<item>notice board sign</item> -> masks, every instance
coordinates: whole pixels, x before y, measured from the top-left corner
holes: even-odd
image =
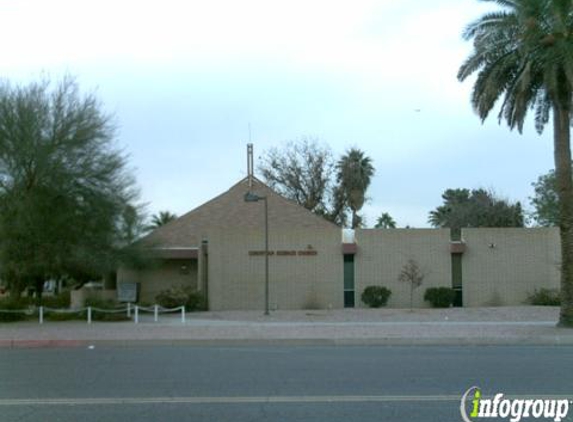
[[[138,301],[139,291],[139,283],[133,282],[121,282],[123,283],[118,283],[117,288],[117,296],[119,302],[130,302],[134,303]]]

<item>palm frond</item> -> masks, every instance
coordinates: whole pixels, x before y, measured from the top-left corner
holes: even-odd
[[[473,41],[474,50],[460,66],[457,77],[461,82],[473,74],[477,74],[471,97],[471,103],[482,121],[486,119],[498,100],[503,98],[498,117],[500,121],[504,119],[510,128],[517,128],[521,133],[528,110],[534,110],[536,130],[540,132],[548,121],[550,110],[556,101],[570,106],[573,89],[573,0],[481,0],[495,3],[503,9],[490,12],[468,25],[463,34],[464,39]]]

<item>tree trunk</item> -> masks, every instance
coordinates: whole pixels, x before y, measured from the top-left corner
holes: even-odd
[[[570,99],[560,104],[566,103],[565,107],[558,105],[554,105],[554,153],[557,187],[559,202],[559,223],[561,246],[561,305],[560,316],[558,325],[564,327],[573,327],[573,183],[571,165],[570,132]]]
[[[413,293],[414,287],[412,282],[410,282],[410,312],[413,312]]]
[[[112,272],[108,272],[104,278],[104,289],[109,290],[115,290],[117,287],[117,272],[115,271],[110,271]]]
[[[352,209],[352,217],[351,228],[354,229],[358,228],[359,224],[359,218],[357,212],[357,210]]]
[[[44,278],[42,277],[38,277],[34,279],[36,294],[36,301],[35,301],[37,306],[41,306],[42,302],[43,289],[44,283]]]

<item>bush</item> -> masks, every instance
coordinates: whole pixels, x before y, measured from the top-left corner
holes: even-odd
[[[155,298],[157,303],[161,306],[165,308],[174,308],[184,306],[188,300],[188,296],[184,289],[179,287],[172,287],[158,293]]]
[[[429,302],[435,308],[447,308],[451,306],[455,298],[455,292],[452,288],[444,287],[434,287],[426,289],[424,296],[424,300]]]
[[[52,296],[42,296],[42,306],[49,308],[58,309],[65,309],[70,307],[71,301],[71,295],[69,290],[64,290],[60,294]]]
[[[195,311],[204,309],[205,305],[203,296],[191,287],[178,286],[180,287],[174,287],[161,291],[156,297],[156,303],[165,308],[176,308],[184,305],[186,311]]]
[[[85,299],[85,306],[105,310],[116,310],[123,306],[111,299],[103,299],[96,297],[89,297]],[[107,313],[99,311],[92,309],[92,321],[105,321],[109,322],[118,321],[126,321],[130,319],[127,316],[127,312]]]
[[[27,298],[16,298],[8,297],[6,298],[0,299],[0,310],[16,311],[19,310],[28,310],[30,302]],[[0,312],[0,322],[11,322],[20,321],[28,319],[28,314],[23,312],[13,313],[8,313]]]
[[[87,316],[85,311],[72,312],[74,313],[68,312],[64,313],[50,312],[45,312],[44,316],[44,320],[51,321],[63,321],[80,320],[87,321]]]
[[[389,298],[392,292],[387,288],[382,286],[367,286],[364,290],[361,296],[361,301],[371,308],[378,308],[386,305]]]
[[[115,309],[121,306],[119,303],[111,299],[104,299],[94,296],[89,296],[85,298],[84,305],[85,307],[89,307],[102,309],[109,310]]]
[[[190,312],[194,311],[198,311],[205,310],[206,306],[204,298],[201,294],[193,289],[188,289],[188,299],[185,305],[185,310]]]
[[[559,290],[553,289],[542,288],[540,289],[535,289],[533,293],[529,295],[526,302],[532,305],[543,306],[560,306],[561,303]]]

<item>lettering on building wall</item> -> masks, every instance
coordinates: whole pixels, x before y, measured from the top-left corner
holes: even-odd
[[[296,255],[296,251],[292,250],[289,251],[285,250],[280,250],[276,252],[277,257],[278,256],[294,256]]]
[[[281,256],[285,257],[294,256],[315,256],[319,253],[315,250],[276,250],[278,251],[269,250],[268,253],[269,256]],[[265,251],[255,250],[257,251],[248,251],[249,256],[265,256]]]
[[[317,251],[315,250],[302,250],[297,252],[297,254],[300,256],[315,256],[317,255]]]

